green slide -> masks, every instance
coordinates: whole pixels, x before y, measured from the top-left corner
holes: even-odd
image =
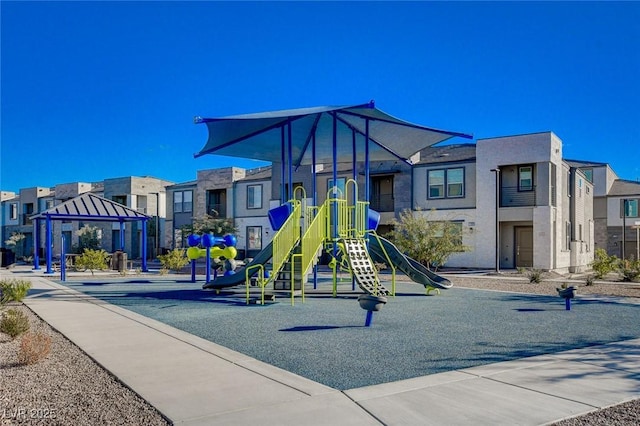
[[[417,261],[403,254],[393,243],[382,237],[369,236],[369,251],[374,261],[387,264],[388,262],[384,254],[386,252],[394,266],[400,270],[414,281],[427,287],[447,289],[452,287],[451,281],[433,272]]]
[[[272,243],[269,243],[264,249],[260,251],[252,261],[239,270],[235,271],[235,274],[229,275],[223,275],[219,276],[214,280],[203,285],[203,289],[218,289],[245,284],[246,276],[246,268],[259,264],[265,265],[271,258],[273,254]],[[255,269],[255,273],[257,273],[259,269]]]

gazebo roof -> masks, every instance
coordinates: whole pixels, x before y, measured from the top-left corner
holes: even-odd
[[[31,219],[73,220],[96,221],[110,221],[114,222],[127,221],[135,221],[149,219],[149,216],[116,202],[104,198],[91,193],[85,193],[51,208],[45,211],[32,216]]]

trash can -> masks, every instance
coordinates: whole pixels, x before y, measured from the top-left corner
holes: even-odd
[[[127,264],[127,253],[122,251],[117,251],[113,254],[112,267],[113,269],[121,272],[126,270]]]

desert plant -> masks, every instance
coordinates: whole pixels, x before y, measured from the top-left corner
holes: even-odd
[[[407,209],[400,213],[399,220],[394,220],[394,229],[389,234],[390,239],[397,245],[399,249],[424,265],[436,269],[444,265],[447,259],[454,253],[467,251],[470,249],[462,244],[462,234],[461,223],[445,220],[435,220],[429,212],[423,214],[419,210],[415,213]]]
[[[594,271],[596,278],[600,279],[604,278],[607,274],[616,270],[620,262],[618,258],[614,255],[610,256],[607,253],[605,249],[600,248],[595,250],[595,256],[591,266]]]
[[[543,271],[539,269],[530,269],[528,273],[529,282],[532,283],[539,283],[542,281],[543,275]]]
[[[585,280],[585,285],[588,286],[592,286],[594,283],[595,277],[592,275],[588,275]]]
[[[81,255],[77,257],[75,264],[76,269],[81,269],[85,270],[89,269],[93,275],[95,270],[102,270],[107,269],[107,265],[108,253],[104,250],[85,249],[85,250]]]
[[[522,267],[517,267],[517,273],[521,275],[524,275],[526,272],[527,271],[526,268]]]
[[[623,281],[632,282],[636,281],[636,280],[640,279],[640,260],[625,260],[620,262],[619,272],[621,276]]]
[[[21,302],[26,296],[28,292],[31,287],[31,283],[27,280],[13,279],[8,279],[0,281],[0,305],[2,305],[11,302]]]
[[[0,322],[0,331],[8,335],[14,340],[19,335],[29,330],[30,324],[26,315],[21,311],[12,308],[3,313]]]
[[[163,255],[159,255],[158,257],[164,269],[168,270],[172,270],[178,272],[185,266],[189,263],[186,253],[185,249],[176,248]]]
[[[28,332],[22,337],[18,354],[18,363],[27,365],[34,364],[45,358],[49,353],[51,349],[51,337],[42,332]]]

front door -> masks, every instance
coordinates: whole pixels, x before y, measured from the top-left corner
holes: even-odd
[[[515,243],[516,253],[515,257],[516,263],[516,267],[533,267],[533,227],[515,227]]]

